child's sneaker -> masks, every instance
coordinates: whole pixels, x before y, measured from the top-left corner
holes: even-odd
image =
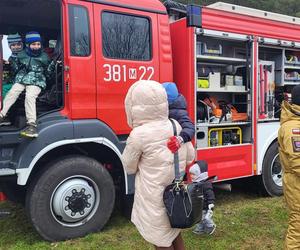
[[[0,212],[0,219],[4,218],[10,215],[11,214],[10,211],[1,209]]]
[[[0,114],[0,126],[7,126],[11,125],[11,123],[9,119],[5,116],[1,116]]]
[[[204,226],[203,222],[199,222],[201,223],[196,224],[195,229],[194,227],[193,233],[200,235],[200,234],[204,234],[205,232],[205,224]]]
[[[37,124],[29,123],[26,128],[22,131],[21,130],[21,134],[20,132],[21,136],[32,138],[34,138],[38,137],[38,133],[37,130],[36,125]]]
[[[204,230],[206,234],[212,235],[214,232],[216,228],[216,226],[217,225],[213,224],[210,226],[206,225]]]

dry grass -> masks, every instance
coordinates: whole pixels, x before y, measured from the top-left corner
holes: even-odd
[[[190,230],[184,230],[183,235],[187,249],[215,250],[235,250],[240,249],[251,250],[270,249],[274,250],[282,248],[283,241],[286,228],[288,215],[282,198],[263,198],[256,194],[242,191],[228,192],[221,192],[216,192],[217,200],[215,214],[214,218],[217,225],[217,229],[214,235],[210,236],[207,235],[201,236],[194,235]],[[29,223],[27,219],[23,208],[9,203],[2,203],[0,207],[5,207],[11,209],[12,213],[8,218],[0,220],[0,249],[75,249],[134,250],[153,249],[153,247],[142,239],[133,225],[116,211],[106,227],[102,232],[91,234],[83,238],[55,243],[50,243],[42,240]]]

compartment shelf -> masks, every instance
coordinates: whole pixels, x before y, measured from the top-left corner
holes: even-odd
[[[197,150],[204,150],[208,149],[211,150],[215,150],[221,148],[226,148],[228,151],[228,148],[240,147],[247,146],[251,146],[252,144],[248,142],[245,142],[241,144],[222,145],[211,147],[197,147]]]
[[[197,55],[197,60],[199,61],[213,63],[211,62],[220,63],[237,64],[246,63],[246,59],[230,57],[215,56],[203,55]]]
[[[246,90],[233,90],[217,89],[212,89],[206,88],[208,89],[202,88],[203,89],[198,88],[197,91],[198,92],[209,92],[213,93],[211,92],[218,93],[247,93],[250,91]]]
[[[274,121],[278,121],[281,119],[277,118],[267,118],[263,119],[258,119],[259,124],[260,123]]]
[[[293,70],[291,69],[300,70],[300,65],[284,65],[284,69],[290,69]]]
[[[249,122],[224,122],[220,123],[197,123],[197,125],[196,126],[200,128],[201,127],[216,127],[231,126],[235,126],[248,125],[251,123]]]
[[[294,80],[292,81],[285,81],[284,80],[283,85],[296,85],[300,84],[300,80]]]

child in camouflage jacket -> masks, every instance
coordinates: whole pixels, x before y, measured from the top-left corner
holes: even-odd
[[[27,33],[25,39],[26,46],[25,50],[19,53],[16,60],[11,64],[12,70],[17,73],[14,80],[14,84],[4,99],[2,111],[0,113],[0,125],[5,125],[6,115],[11,106],[14,104],[18,97],[24,90],[26,91],[25,100],[25,110],[27,122],[27,126],[21,133],[22,136],[33,138],[38,136],[36,121],[36,100],[42,89],[46,88],[46,77],[52,73],[54,69],[54,61],[50,62],[48,55],[42,51],[41,38],[40,33],[32,31]]]
[[[23,44],[21,36],[18,33],[14,34],[8,34],[7,39],[8,45],[12,53],[7,62],[4,60],[3,69],[3,73],[2,94],[2,99],[4,99],[7,93],[11,88],[13,84],[15,76],[15,71],[14,73],[11,67],[11,65],[17,60],[17,56],[23,49]],[[10,121],[8,119],[6,125],[10,125]]]

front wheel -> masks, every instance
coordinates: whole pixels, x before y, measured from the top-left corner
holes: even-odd
[[[263,186],[265,193],[271,196],[279,196],[283,194],[283,189],[282,182],[283,174],[279,156],[278,146],[278,142],[276,142],[271,145],[267,151],[263,161],[262,175],[261,177]]]
[[[70,156],[50,164],[46,171],[39,175],[29,188],[26,199],[26,206],[27,212],[35,228],[44,239],[51,241],[58,241],[83,236],[89,233],[102,229],[107,222],[113,210],[115,198],[115,192],[113,180],[107,170],[99,163],[95,160],[84,156]]]

